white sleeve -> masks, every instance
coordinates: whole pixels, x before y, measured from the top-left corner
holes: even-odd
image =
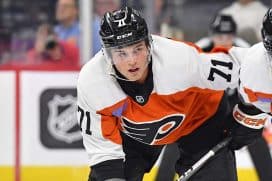
[[[268,55],[264,48],[262,43],[258,43],[251,48],[244,57],[241,63],[240,74],[240,84],[239,91],[245,103],[251,104],[258,108],[262,111],[268,113],[272,113],[272,106],[271,108],[272,100],[272,60],[270,55]]]
[[[78,103],[78,121],[82,131],[83,141],[84,146],[87,152],[89,160],[89,163],[91,166],[96,164],[107,160],[118,159],[124,159],[124,155],[122,145],[114,142],[110,140],[103,137],[101,125],[101,115],[97,114],[95,110],[90,106],[89,102],[86,97],[82,89],[82,86],[78,83],[77,91]]]

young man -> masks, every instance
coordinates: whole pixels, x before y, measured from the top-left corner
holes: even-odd
[[[222,181],[236,181],[237,177],[233,150],[250,143],[260,136],[262,131],[261,125],[253,129],[244,124],[240,124],[239,117],[247,118],[248,115],[236,107],[237,122],[233,119],[227,119],[232,110],[224,91],[227,87],[234,88],[238,86],[239,57],[248,51],[231,51],[235,59],[225,53],[209,54],[199,53],[195,48],[185,44],[149,34],[146,22],[138,12],[126,6],[118,11],[105,13],[102,21],[100,33],[103,47],[101,51],[83,67],[80,73],[78,83],[78,114],[79,122],[82,132],[84,145],[89,157],[89,163],[92,169],[88,180],[95,181],[105,180],[110,181],[116,180],[138,181],[142,180],[144,173],[149,172],[161,151],[163,145],[175,142],[179,145],[180,157],[176,164],[176,171],[180,174],[186,170],[210,149],[232,132],[233,140],[228,148],[223,149],[215,158],[206,164],[204,168],[194,175],[191,180],[205,181],[214,179]]]

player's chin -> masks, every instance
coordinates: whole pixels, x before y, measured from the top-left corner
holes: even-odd
[[[131,81],[137,81],[141,78],[140,74],[131,74],[131,73],[126,77]]]
[[[129,76],[128,79],[128,80],[132,81],[136,81],[140,79],[136,77]]]

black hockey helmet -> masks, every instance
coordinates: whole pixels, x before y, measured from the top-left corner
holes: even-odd
[[[266,13],[263,20],[263,24],[261,32],[262,34],[263,42],[264,46],[269,53],[272,53],[272,9],[269,9]]]
[[[236,34],[237,26],[234,20],[231,15],[218,14],[215,18],[210,27],[211,33],[214,34],[227,33],[232,34]]]
[[[117,11],[111,12],[107,12],[102,19],[101,24],[100,34],[103,48],[110,48],[122,46],[126,46],[132,44],[133,44],[142,40],[147,40],[149,44],[149,35],[147,26],[146,22],[139,12],[129,7],[124,7]]]

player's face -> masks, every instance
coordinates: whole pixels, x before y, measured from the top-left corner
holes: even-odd
[[[214,46],[221,46],[226,48],[230,48],[233,44],[234,39],[234,35],[232,34],[215,34],[213,37]]]
[[[145,43],[145,41],[140,42],[126,47],[113,49],[112,48],[111,53],[113,63],[119,72],[128,79],[133,81],[144,82],[147,76],[148,70],[147,66],[148,62],[149,51]]]

